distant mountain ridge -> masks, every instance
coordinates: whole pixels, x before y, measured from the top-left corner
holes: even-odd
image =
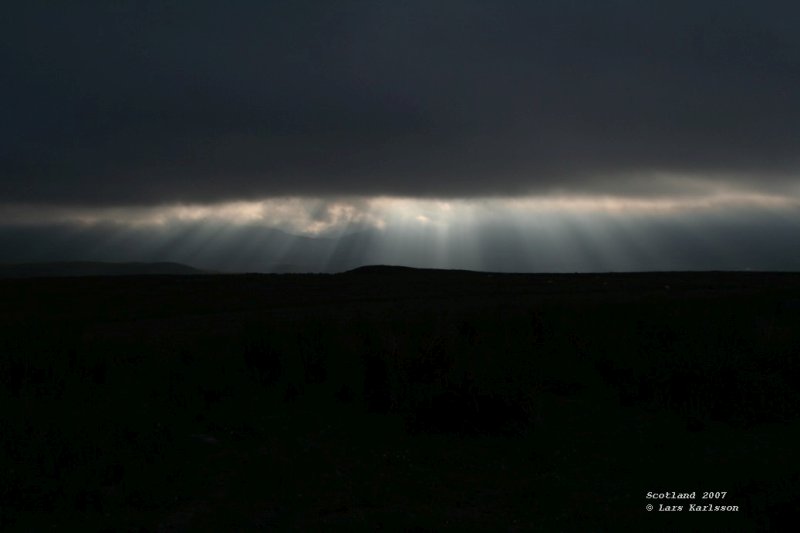
[[[424,268],[396,265],[365,265],[343,272],[343,274],[376,275],[390,275],[394,276],[431,274],[440,275],[464,274],[485,275],[493,274],[491,272],[457,269]]]
[[[191,275],[204,274],[208,272],[182,264],[171,262],[155,262],[151,263],[133,262],[118,263],[110,262],[65,261],[63,262],[19,263],[0,264],[0,278],[62,277],[101,276],[169,275]]]

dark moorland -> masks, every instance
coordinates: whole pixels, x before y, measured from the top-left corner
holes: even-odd
[[[15,531],[236,531],[259,530],[294,531],[571,531],[776,530],[786,517],[795,522],[800,494],[800,273],[682,273],[523,275],[370,267],[335,275],[189,275],[0,279],[0,529]],[[697,492],[696,504],[738,505],[739,513],[647,512],[644,506],[684,502],[646,500],[647,492]],[[726,491],[725,500],[700,501],[703,491]]]

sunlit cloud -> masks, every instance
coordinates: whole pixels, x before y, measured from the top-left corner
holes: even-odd
[[[531,197],[445,200],[388,197],[331,199],[279,198],[211,204],[186,204],[140,207],[43,207],[19,205],[0,207],[0,224],[33,224],[70,223],[86,225],[110,223],[134,227],[161,226],[179,223],[210,223],[235,226],[256,225],[279,229],[300,235],[317,236],[337,235],[348,229],[387,229],[417,225],[441,230],[449,225],[462,225],[466,222],[494,223],[506,220],[536,219],[541,223],[543,217],[659,217],[749,209],[788,211],[800,209],[800,197],[742,192],[717,193],[698,197],[636,198],[606,196],[537,196]]]
[[[6,231],[9,241],[5,260],[56,258],[107,260],[169,260],[229,271],[279,271],[287,268],[304,271],[336,271],[369,263],[402,264],[407,266],[502,271],[607,271],[738,268],[800,268],[800,254],[790,251],[800,248],[800,201],[795,196],[737,191],[718,191],[698,197],[539,196],[473,199],[429,199],[389,197],[318,199],[295,197],[209,204],[183,204],[146,207],[82,208],[19,206],[0,208],[0,227],[24,229]],[[24,238],[26,226],[33,238]]]

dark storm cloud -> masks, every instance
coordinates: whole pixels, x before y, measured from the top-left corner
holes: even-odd
[[[782,191],[796,182],[800,135],[800,34],[795,30],[800,10],[795,2],[681,1],[367,1],[199,1],[21,2],[5,6],[0,39],[4,116],[0,124],[0,198],[4,203],[121,204],[227,200],[278,195],[348,195],[471,196],[550,192],[663,194],[682,187],[653,177],[661,173],[696,176],[753,189]]]

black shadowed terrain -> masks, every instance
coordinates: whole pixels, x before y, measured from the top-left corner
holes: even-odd
[[[526,275],[368,267],[336,275],[189,275],[0,279],[0,530],[164,531],[331,530],[354,531],[571,531],[776,530],[800,505],[800,273],[681,273]],[[739,512],[646,512],[647,504],[737,505]],[[697,491],[696,501],[647,500],[646,493]],[[704,491],[726,491],[725,499],[701,500]]]
[[[99,276],[163,275],[182,275],[201,274],[203,271],[182,264],[169,262],[147,263],[121,263],[78,261],[67,261],[65,262],[30,263],[0,263],[0,278],[64,277]]]

